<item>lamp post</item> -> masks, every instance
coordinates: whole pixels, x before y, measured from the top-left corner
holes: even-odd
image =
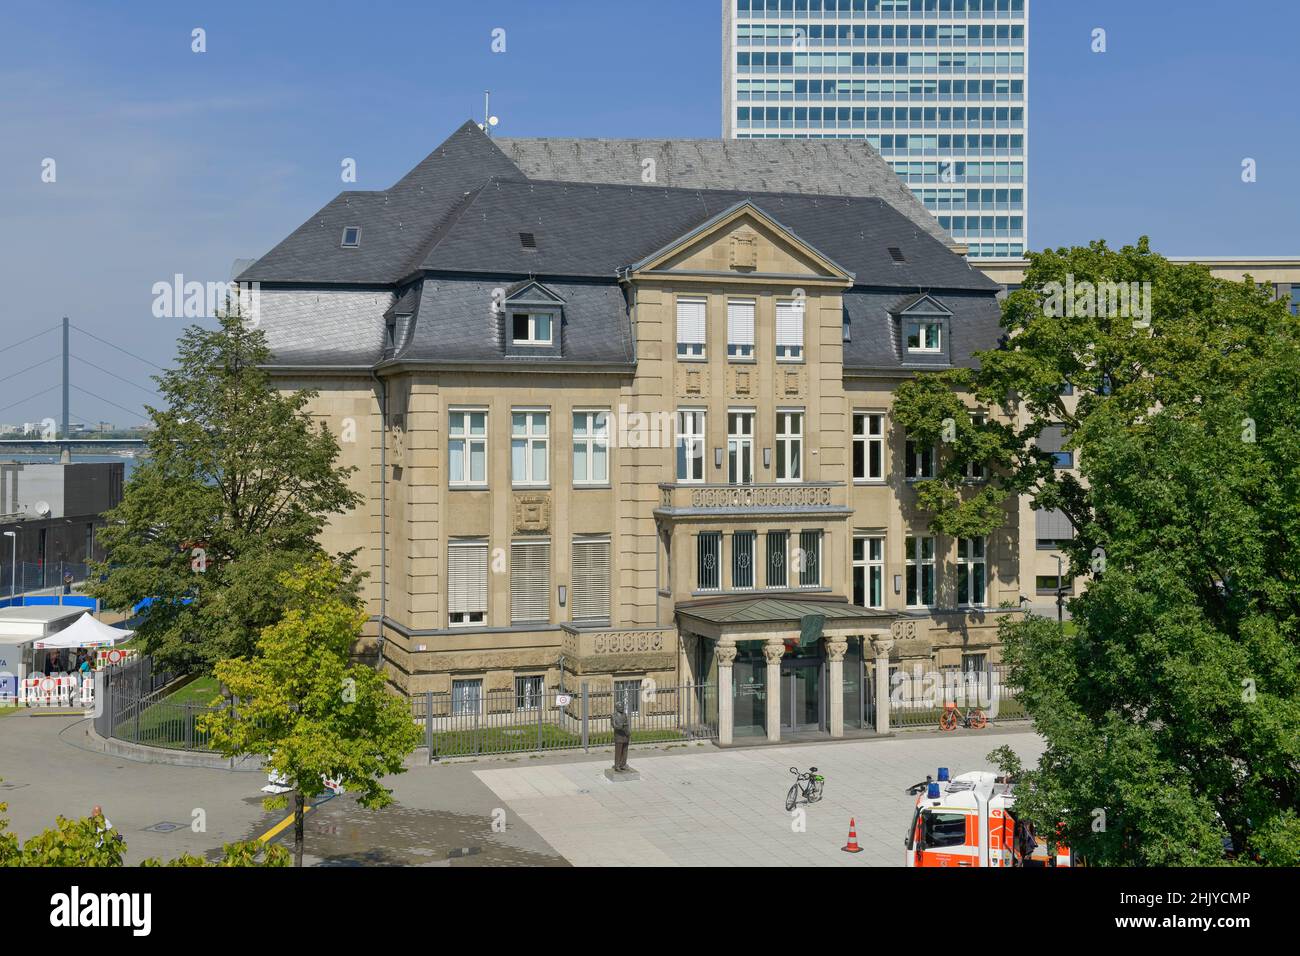
[[[1056,600],[1058,620],[1058,628],[1063,634],[1063,615],[1064,597],[1065,591],[1062,578],[1063,571],[1061,555],[1055,557],[1058,571]]]
[[[4,531],[3,535],[12,538],[11,577],[11,603],[16,594],[16,545],[17,531]]]

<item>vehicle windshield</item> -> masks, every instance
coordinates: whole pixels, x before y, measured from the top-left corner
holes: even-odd
[[[965,845],[966,814],[926,810],[924,814],[923,832],[924,844],[926,849]]]

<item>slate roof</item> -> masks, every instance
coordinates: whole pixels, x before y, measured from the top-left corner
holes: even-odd
[[[844,293],[842,297],[848,325],[848,340],[843,343],[845,368],[852,370],[897,370],[905,367],[900,344],[899,316],[901,303],[896,291],[873,291],[856,288]],[[947,364],[957,367],[978,367],[972,353],[995,348],[1002,334],[1000,302],[993,296],[981,293],[950,291],[933,295],[934,299],[953,313],[947,334]]]
[[[956,243],[874,148],[864,140],[818,140],[498,138],[493,141],[528,179],[635,185],[644,184],[645,160],[654,160],[654,184],[662,187],[719,190],[757,190],[761,192],[880,197],[931,235],[950,246]]]

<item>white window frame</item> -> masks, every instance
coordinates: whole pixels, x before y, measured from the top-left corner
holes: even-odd
[[[988,574],[988,554],[987,537],[982,536],[974,538],[958,538],[957,567],[958,605],[965,607],[987,607],[989,583]],[[979,600],[971,600],[972,595],[970,589],[975,579],[976,568],[980,568],[983,581],[982,593],[974,596]],[[963,575],[967,583],[968,593],[964,602],[960,594]]]
[[[769,529],[763,533],[764,567],[764,587],[774,589],[790,589],[790,567],[789,556],[790,532],[785,529]],[[774,566],[780,566],[782,579],[780,583],[771,583],[771,571]],[[774,536],[779,536],[784,545],[779,552],[774,551],[772,546],[773,541],[778,539]]]
[[[448,483],[450,487],[487,487],[489,479],[489,410],[481,407],[456,407],[449,408],[448,427]],[[472,476],[472,461],[475,448],[481,448],[483,464],[483,478],[475,481]],[[461,449],[464,475],[459,480],[454,477],[453,451],[458,445]],[[473,433],[472,417],[477,415],[483,416],[483,434],[478,436]],[[456,415],[463,415],[463,426],[458,429],[452,421]]]
[[[549,484],[549,464],[550,410],[543,408],[511,408],[511,475],[512,487],[543,487]],[[517,443],[522,443],[524,452],[524,475],[522,479],[516,472],[515,451]],[[538,476],[534,474],[534,464],[535,454],[537,447],[542,447],[545,474]],[[524,434],[516,434],[515,416],[525,415]],[[544,428],[539,432],[536,426],[540,417]]]
[[[544,675],[518,675],[514,677],[515,708],[516,712],[537,711],[542,705],[546,695]]]
[[[483,539],[452,540],[448,546],[447,573],[447,598],[448,626],[452,628],[467,627],[482,627],[487,625],[489,565],[489,546],[487,541]],[[472,582],[464,587],[479,592],[468,604],[482,606],[458,609],[454,607],[453,597],[457,590],[452,581],[452,552],[458,550],[481,550],[483,559],[482,566],[482,584]]]
[[[884,563],[885,537],[881,535],[857,534],[854,538],[853,566],[855,579],[853,583],[856,593],[856,576],[861,570],[863,585],[863,607],[877,609],[885,607],[885,568]],[[879,596],[873,601],[873,580]],[[861,557],[856,553],[861,542]]]
[[[802,589],[821,588],[822,584],[825,559],[826,534],[822,529],[800,529],[799,534],[799,543],[796,549],[796,559],[795,563],[799,576],[798,587]],[[804,546],[806,541],[816,541],[815,553]],[[809,554],[815,556],[815,568],[808,558]]]
[[[909,536],[905,540],[906,573],[905,578],[905,599],[907,608],[932,608],[936,606],[937,594],[936,539],[932,536]],[[928,572],[930,584],[930,602],[925,601],[925,580]],[[913,586],[910,577],[915,572],[915,601],[913,597]],[[929,553],[927,558],[926,551],[927,541],[929,545]]]
[[[675,473],[677,483],[703,483],[707,476],[706,448],[707,440],[707,411],[699,408],[679,408],[676,413],[677,434],[674,443]],[[698,476],[692,475],[692,462],[698,462]],[[686,466],[687,474],[683,475],[680,468]],[[692,426],[688,430],[686,424]]]
[[[755,464],[754,460],[756,413],[752,408],[743,409],[734,408],[728,410],[727,468],[728,484],[740,486],[753,485],[755,477]],[[737,480],[740,476],[741,466],[746,456],[747,451],[748,469],[748,480]],[[741,421],[747,421],[750,429],[746,432],[733,430]],[[737,467],[733,476],[733,461]],[[735,415],[736,421],[732,422]]]
[[[759,539],[757,530],[738,530],[731,533],[731,559],[730,566],[732,579],[730,587],[734,590],[754,590],[757,586],[757,566],[756,555],[759,545]],[[746,569],[748,573],[749,583],[745,584],[737,583],[737,569]],[[748,541],[748,553],[744,554],[744,549],[737,544],[737,538]],[[747,560],[747,566],[740,562]]]
[[[776,414],[775,461],[776,481],[780,483],[800,483],[805,480],[803,467],[804,425],[804,409],[778,409]],[[798,431],[789,431],[793,422]],[[783,464],[787,475],[782,476]]]
[[[451,710],[452,716],[474,716],[481,715],[483,710],[483,678],[462,678],[452,680]],[[474,707],[465,708],[458,692],[460,688],[473,689],[472,695],[463,695],[473,700]]]
[[[675,306],[677,356],[680,360],[693,361],[704,361],[707,356],[708,298],[701,296],[677,296]]]
[[[963,468],[965,480],[973,482],[987,481],[989,469],[987,465],[982,462],[968,461]],[[970,412],[970,419],[973,426],[980,427],[986,422],[986,415],[981,412]]]
[[[756,358],[755,335],[755,319],[757,304],[756,300],[751,298],[730,298],[727,302],[727,350],[729,361],[753,362]]]
[[[609,425],[611,413],[610,409],[590,409],[581,408],[572,410],[572,448],[573,452],[572,467],[572,482],[578,486],[609,486],[611,462],[610,455]],[[593,473],[597,449],[604,449],[604,477],[596,477]],[[581,445],[585,453],[586,474],[579,475],[578,449]],[[583,427],[585,432],[579,435],[579,416],[584,419]]]
[[[513,345],[545,347],[553,345],[556,320],[556,314],[548,312],[511,311],[511,341]],[[528,333],[526,338],[520,338],[515,335],[514,320],[520,317],[526,317]],[[537,334],[538,319],[545,319],[547,323],[547,334],[544,339]]]
[[[909,353],[936,354],[943,351],[943,320],[938,318],[917,316],[906,318],[906,333],[905,337],[906,349]],[[934,335],[934,345],[925,344],[929,336],[925,333],[932,328]],[[917,344],[913,345],[914,334]]]
[[[720,592],[723,588],[723,565],[722,531],[702,531],[697,534],[696,547],[696,558],[695,591],[711,593]],[[712,557],[714,561],[713,574],[716,583],[706,586],[702,583],[703,579],[702,573],[706,566],[703,560],[707,557]],[[710,555],[706,555],[704,543],[707,538],[711,542],[716,542],[716,546]]]
[[[611,619],[612,590],[611,586],[612,566],[612,541],[610,535],[580,535],[573,538],[571,549],[569,603],[570,619],[574,621],[607,621]],[[603,579],[591,568],[584,570],[589,579],[580,581],[577,557],[579,550],[594,546],[603,551]],[[587,595],[604,603],[597,614],[578,614],[580,598],[588,600]]]
[[[775,356],[778,363],[799,363],[804,361],[805,347],[806,300],[802,298],[778,299],[776,305],[775,333],[776,337]],[[790,318],[792,314],[797,317],[797,322],[792,322]]]
[[[856,483],[884,483],[887,467],[886,459],[885,424],[885,416],[884,412],[854,411],[852,420],[854,452],[854,467],[856,468],[857,450],[860,445],[863,468],[866,473],[861,476],[854,472],[853,479]],[[871,452],[873,447],[878,448],[878,474],[871,474]],[[878,431],[873,432],[871,429],[873,422]],[[862,427],[859,431],[860,422]]]

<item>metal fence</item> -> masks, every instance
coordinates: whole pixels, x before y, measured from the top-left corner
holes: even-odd
[[[1019,700],[1019,689],[1009,683],[1004,665],[995,665],[982,671],[963,672],[958,668],[912,670],[902,667],[891,673],[890,704],[890,727],[937,729],[946,703],[956,703],[962,712],[975,708],[982,709],[991,721],[1027,719],[1027,714]]]
[[[19,595],[26,592],[61,588],[66,574],[72,574],[72,585],[83,585],[88,575],[88,565],[84,563],[53,561],[43,562],[18,562],[17,566],[8,561],[0,561],[0,596],[8,597],[12,592]]]
[[[195,702],[170,702],[164,699],[177,675],[154,667],[151,657],[141,656],[119,665],[107,667],[101,671],[94,725],[99,736],[135,743],[174,749],[209,751],[207,735],[198,727],[198,718],[210,709],[207,705]]]
[[[622,698],[630,716],[632,743],[667,743],[717,739],[717,685],[695,684],[662,688],[645,683],[637,690],[583,685],[576,690],[564,691],[526,686],[513,690],[479,691],[477,683],[449,693],[428,692],[411,697],[412,717],[424,727],[424,743],[430,758],[585,749],[613,745],[611,717],[616,699]]]

